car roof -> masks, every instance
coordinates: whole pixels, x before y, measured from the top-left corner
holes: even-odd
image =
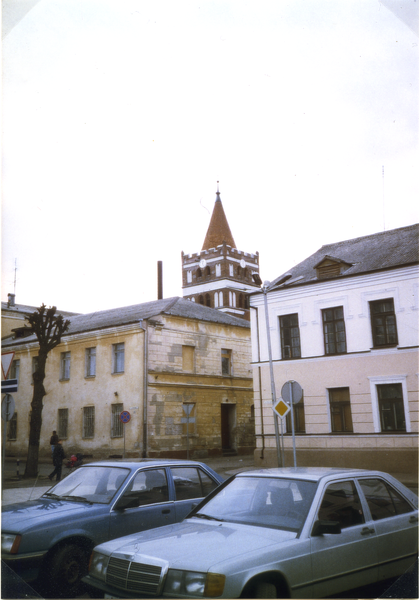
[[[371,475],[386,475],[382,472],[362,469],[336,468],[332,467],[290,467],[288,468],[265,468],[257,470],[243,471],[235,476],[240,477],[246,476],[251,477],[274,477],[292,479],[300,479],[316,481],[329,477],[352,477]]]
[[[150,458],[142,458],[124,459],[116,459],[99,461],[87,462],[82,466],[105,466],[114,467],[137,468],[140,466],[162,466],[166,465],[173,466],[196,466],[198,465],[210,468],[203,463],[191,460],[178,459]]]

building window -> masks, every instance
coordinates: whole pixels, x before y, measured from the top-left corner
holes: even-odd
[[[71,352],[62,352],[61,354],[60,365],[60,380],[69,380],[70,378],[70,366]]]
[[[351,411],[349,388],[339,388],[329,389],[329,396],[331,420],[331,428],[333,433],[338,433],[353,432],[353,427]]]
[[[193,372],[194,370],[195,351],[195,347],[186,345],[182,345],[182,367],[183,371],[188,372]]]
[[[294,412],[294,427],[296,433],[305,433],[305,422],[304,401],[303,397],[297,404],[293,403],[291,408]],[[291,411],[289,411],[286,416],[286,429],[288,433],[292,433],[292,426]]]
[[[199,304],[204,305],[204,299],[203,295],[199,295],[199,296],[198,300]]]
[[[402,387],[401,383],[395,383],[393,384],[377,385],[377,391],[381,428],[381,432],[406,431],[406,422],[404,408]]]
[[[112,404],[111,423],[111,437],[114,438],[119,437],[123,437],[123,428],[124,426],[120,418],[120,415],[123,410],[123,406],[122,402],[117,404]]]
[[[186,273],[187,277],[187,283],[192,283],[192,273],[191,271],[187,271]]]
[[[221,266],[220,264],[216,264],[215,268],[216,276],[216,277],[220,277],[221,275]]]
[[[229,306],[232,307],[236,307],[236,293],[230,291],[229,294]]]
[[[93,406],[83,407],[83,438],[94,438],[95,414],[95,407]]]
[[[230,277],[234,277],[234,266],[233,264],[229,264],[229,273]]]
[[[282,359],[288,359],[299,358],[301,357],[299,328],[298,323],[298,314],[293,314],[289,315],[280,316],[281,349],[282,353]]]
[[[398,344],[397,334],[396,319],[394,309],[394,303],[392,298],[388,299],[370,302],[371,324],[372,329],[373,345],[375,347],[393,346]]]
[[[229,349],[222,349],[221,352],[221,361],[222,375],[231,375],[231,350]]]
[[[61,439],[66,439],[68,436],[68,411],[67,407],[62,409],[58,409],[58,427],[57,431],[58,433],[58,437]]]
[[[342,354],[347,352],[346,343],[346,337],[343,307],[336,307],[322,310],[323,329],[324,333],[325,354],[328,355]]]
[[[14,412],[12,418],[8,421],[7,426],[7,440],[12,441],[16,440],[17,438],[17,412]]]
[[[113,368],[112,373],[124,373],[124,355],[125,351],[124,347],[124,343],[119,343],[117,344],[113,344],[112,349],[113,347]]]
[[[209,294],[207,293],[205,297],[205,303],[207,307],[211,307],[211,299]]]
[[[207,266],[205,269],[205,277],[207,277],[207,278],[211,276],[211,271],[210,266]]]
[[[196,276],[198,280],[199,279],[202,277],[202,272],[200,268],[198,268],[196,272]]]
[[[16,359],[18,360],[13,360],[10,371],[9,379],[15,379],[19,382],[20,364],[20,360]]]
[[[87,348],[85,352],[86,366],[86,377],[95,377],[96,373],[96,348],[94,347],[92,348]]]

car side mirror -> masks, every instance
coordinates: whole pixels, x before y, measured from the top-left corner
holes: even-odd
[[[311,535],[314,536],[319,536],[325,534],[341,534],[341,527],[339,521],[334,521],[318,520],[314,523]]]

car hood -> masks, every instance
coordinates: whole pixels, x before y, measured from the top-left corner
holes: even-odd
[[[106,505],[93,505],[86,503],[63,500],[59,500],[44,498],[9,505],[4,507],[2,511],[2,530],[17,533],[21,533],[31,528],[40,526],[44,527],[46,523],[51,523],[55,521],[61,521],[65,518],[66,520],[80,517],[90,511],[89,516],[93,516],[93,512],[103,512]]]
[[[293,541],[297,533],[275,529],[232,523],[219,523],[215,522],[205,523],[197,519],[191,518],[178,524],[166,526],[160,528],[114,540],[97,547],[98,552],[106,549],[106,553],[110,552],[116,557],[128,559],[137,562],[148,562],[151,556],[169,563],[170,568],[189,569],[196,571],[206,571],[216,564],[247,553],[260,552],[273,544],[277,545]]]

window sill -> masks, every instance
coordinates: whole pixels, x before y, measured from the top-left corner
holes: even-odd
[[[59,379],[59,382],[66,382],[70,381],[70,378],[63,378]]]
[[[124,373],[124,371],[120,372],[115,372],[111,373],[112,376],[117,375],[123,375]]]
[[[86,375],[85,378],[86,380],[90,380],[95,379],[96,375]]]

